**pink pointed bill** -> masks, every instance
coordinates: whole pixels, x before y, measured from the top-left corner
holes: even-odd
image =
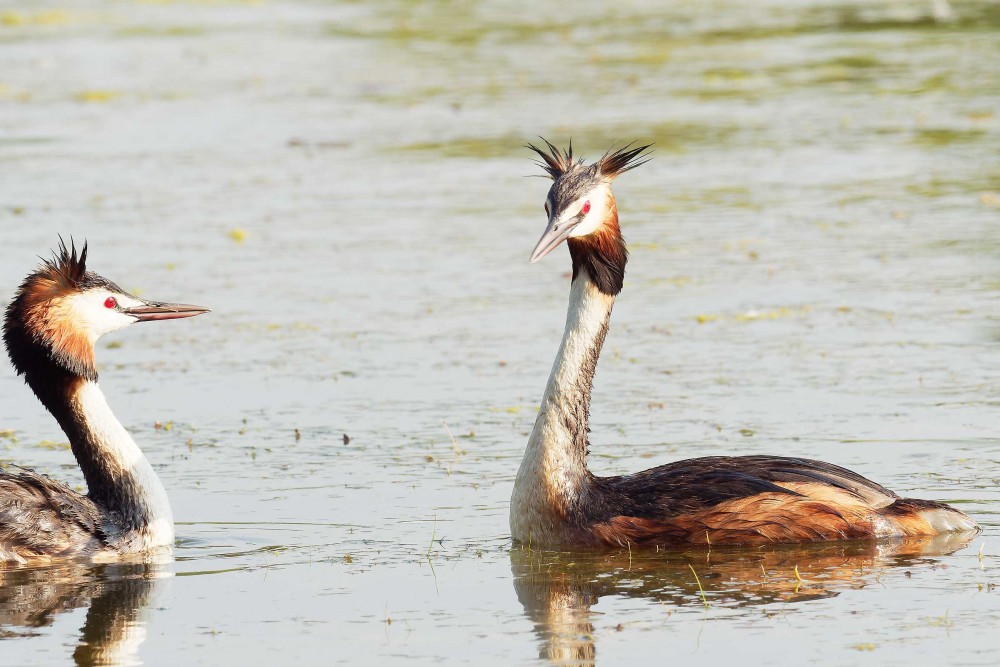
[[[549,253],[569,237],[570,233],[576,225],[572,222],[564,222],[558,225],[555,220],[551,220],[546,229],[533,250],[528,263],[535,263]]]
[[[139,322],[178,319],[196,316],[211,311],[207,308],[196,305],[148,302],[144,305],[124,310],[125,314],[135,317]]]

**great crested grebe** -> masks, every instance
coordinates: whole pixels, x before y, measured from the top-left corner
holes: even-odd
[[[853,472],[821,461],[773,456],[709,457],[680,461],[630,475],[598,478],[587,469],[589,407],[595,367],[606,335],[613,304],[622,287],[627,256],[611,185],[615,177],[648,161],[647,145],[610,151],[591,166],[573,159],[572,147],[562,152],[546,140],[547,151],[528,145],[542,160],[538,163],[553,181],[544,206],[549,223],[529,259],[534,263],[566,240],[572,261],[573,273],[565,331],[515,483],[510,506],[510,528],[514,539],[526,544],[587,546],[700,544],[750,544],[912,536],[978,529],[969,516],[942,503],[904,498]]]
[[[169,548],[174,540],[173,519],[166,492],[147,459],[111,411],[99,387],[93,345],[103,335],[137,322],[185,318],[209,312],[201,306],[152,302],[132,297],[112,282],[86,269],[87,247],[85,243],[78,257],[74,244],[68,250],[60,238],[59,251],[25,279],[7,310],[2,335],[13,367],[65,431],[89,489],[84,496],[64,484],[29,470],[0,471],[0,561],[26,562],[33,559],[72,556],[106,557]]]

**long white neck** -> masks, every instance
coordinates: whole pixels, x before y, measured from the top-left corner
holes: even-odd
[[[585,489],[589,479],[586,463],[590,399],[596,365],[607,331],[614,298],[598,290],[585,270],[580,270],[572,282],[565,332],[547,384],[538,415],[516,478],[511,504],[510,522],[513,537],[522,542],[555,540],[573,503]]]
[[[70,439],[73,450],[87,481],[89,498],[111,515],[113,525],[121,528],[119,550],[138,551],[173,545],[174,536],[173,517],[165,489],[148,461],[130,435],[113,414],[97,384],[83,379],[70,395],[68,415],[69,423],[62,424]]]

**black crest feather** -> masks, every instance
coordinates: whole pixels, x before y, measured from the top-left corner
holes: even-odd
[[[618,149],[611,149],[597,162],[602,176],[613,178],[621,174],[644,164],[650,160],[651,156],[644,151],[651,148],[651,144],[634,147],[634,141]]]
[[[572,140],[570,140],[567,150],[561,151],[544,137],[539,137],[546,145],[547,151],[541,149],[530,143],[526,144],[525,147],[535,152],[542,160],[535,163],[539,166],[554,180],[558,178],[573,168],[574,164],[573,157]]]
[[[74,241],[71,236],[71,243],[68,249],[64,240],[60,235],[58,249],[53,252],[51,259],[44,259],[41,269],[67,286],[79,287],[84,283],[87,276],[86,262],[88,249],[86,240],[78,256]]]
[[[651,157],[647,150],[651,148],[652,144],[636,146],[634,141],[617,149],[612,148],[601,157],[595,164],[601,176],[612,179],[649,161]],[[535,152],[541,159],[535,161],[554,181],[573,169],[584,164],[582,159],[574,163],[571,139],[566,150],[561,150],[543,137],[538,137],[545,143],[547,150],[543,150],[532,144],[526,144],[526,148]]]

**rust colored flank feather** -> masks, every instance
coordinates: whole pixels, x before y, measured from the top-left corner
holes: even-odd
[[[735,544],[757,544],[927,536],[944,532],[927,518],[927,512],[955,513],[957,521],[962,515],[940,503],[898,498],[883,508],[875,508],[858,494],[825,483],[778,483],[785,491],[756,493],[681,512],[671,517],[661,517],[617,515],[590,525],[587,529],[595,542],[605,546],[643,545],[696,544],[720,545]]]

